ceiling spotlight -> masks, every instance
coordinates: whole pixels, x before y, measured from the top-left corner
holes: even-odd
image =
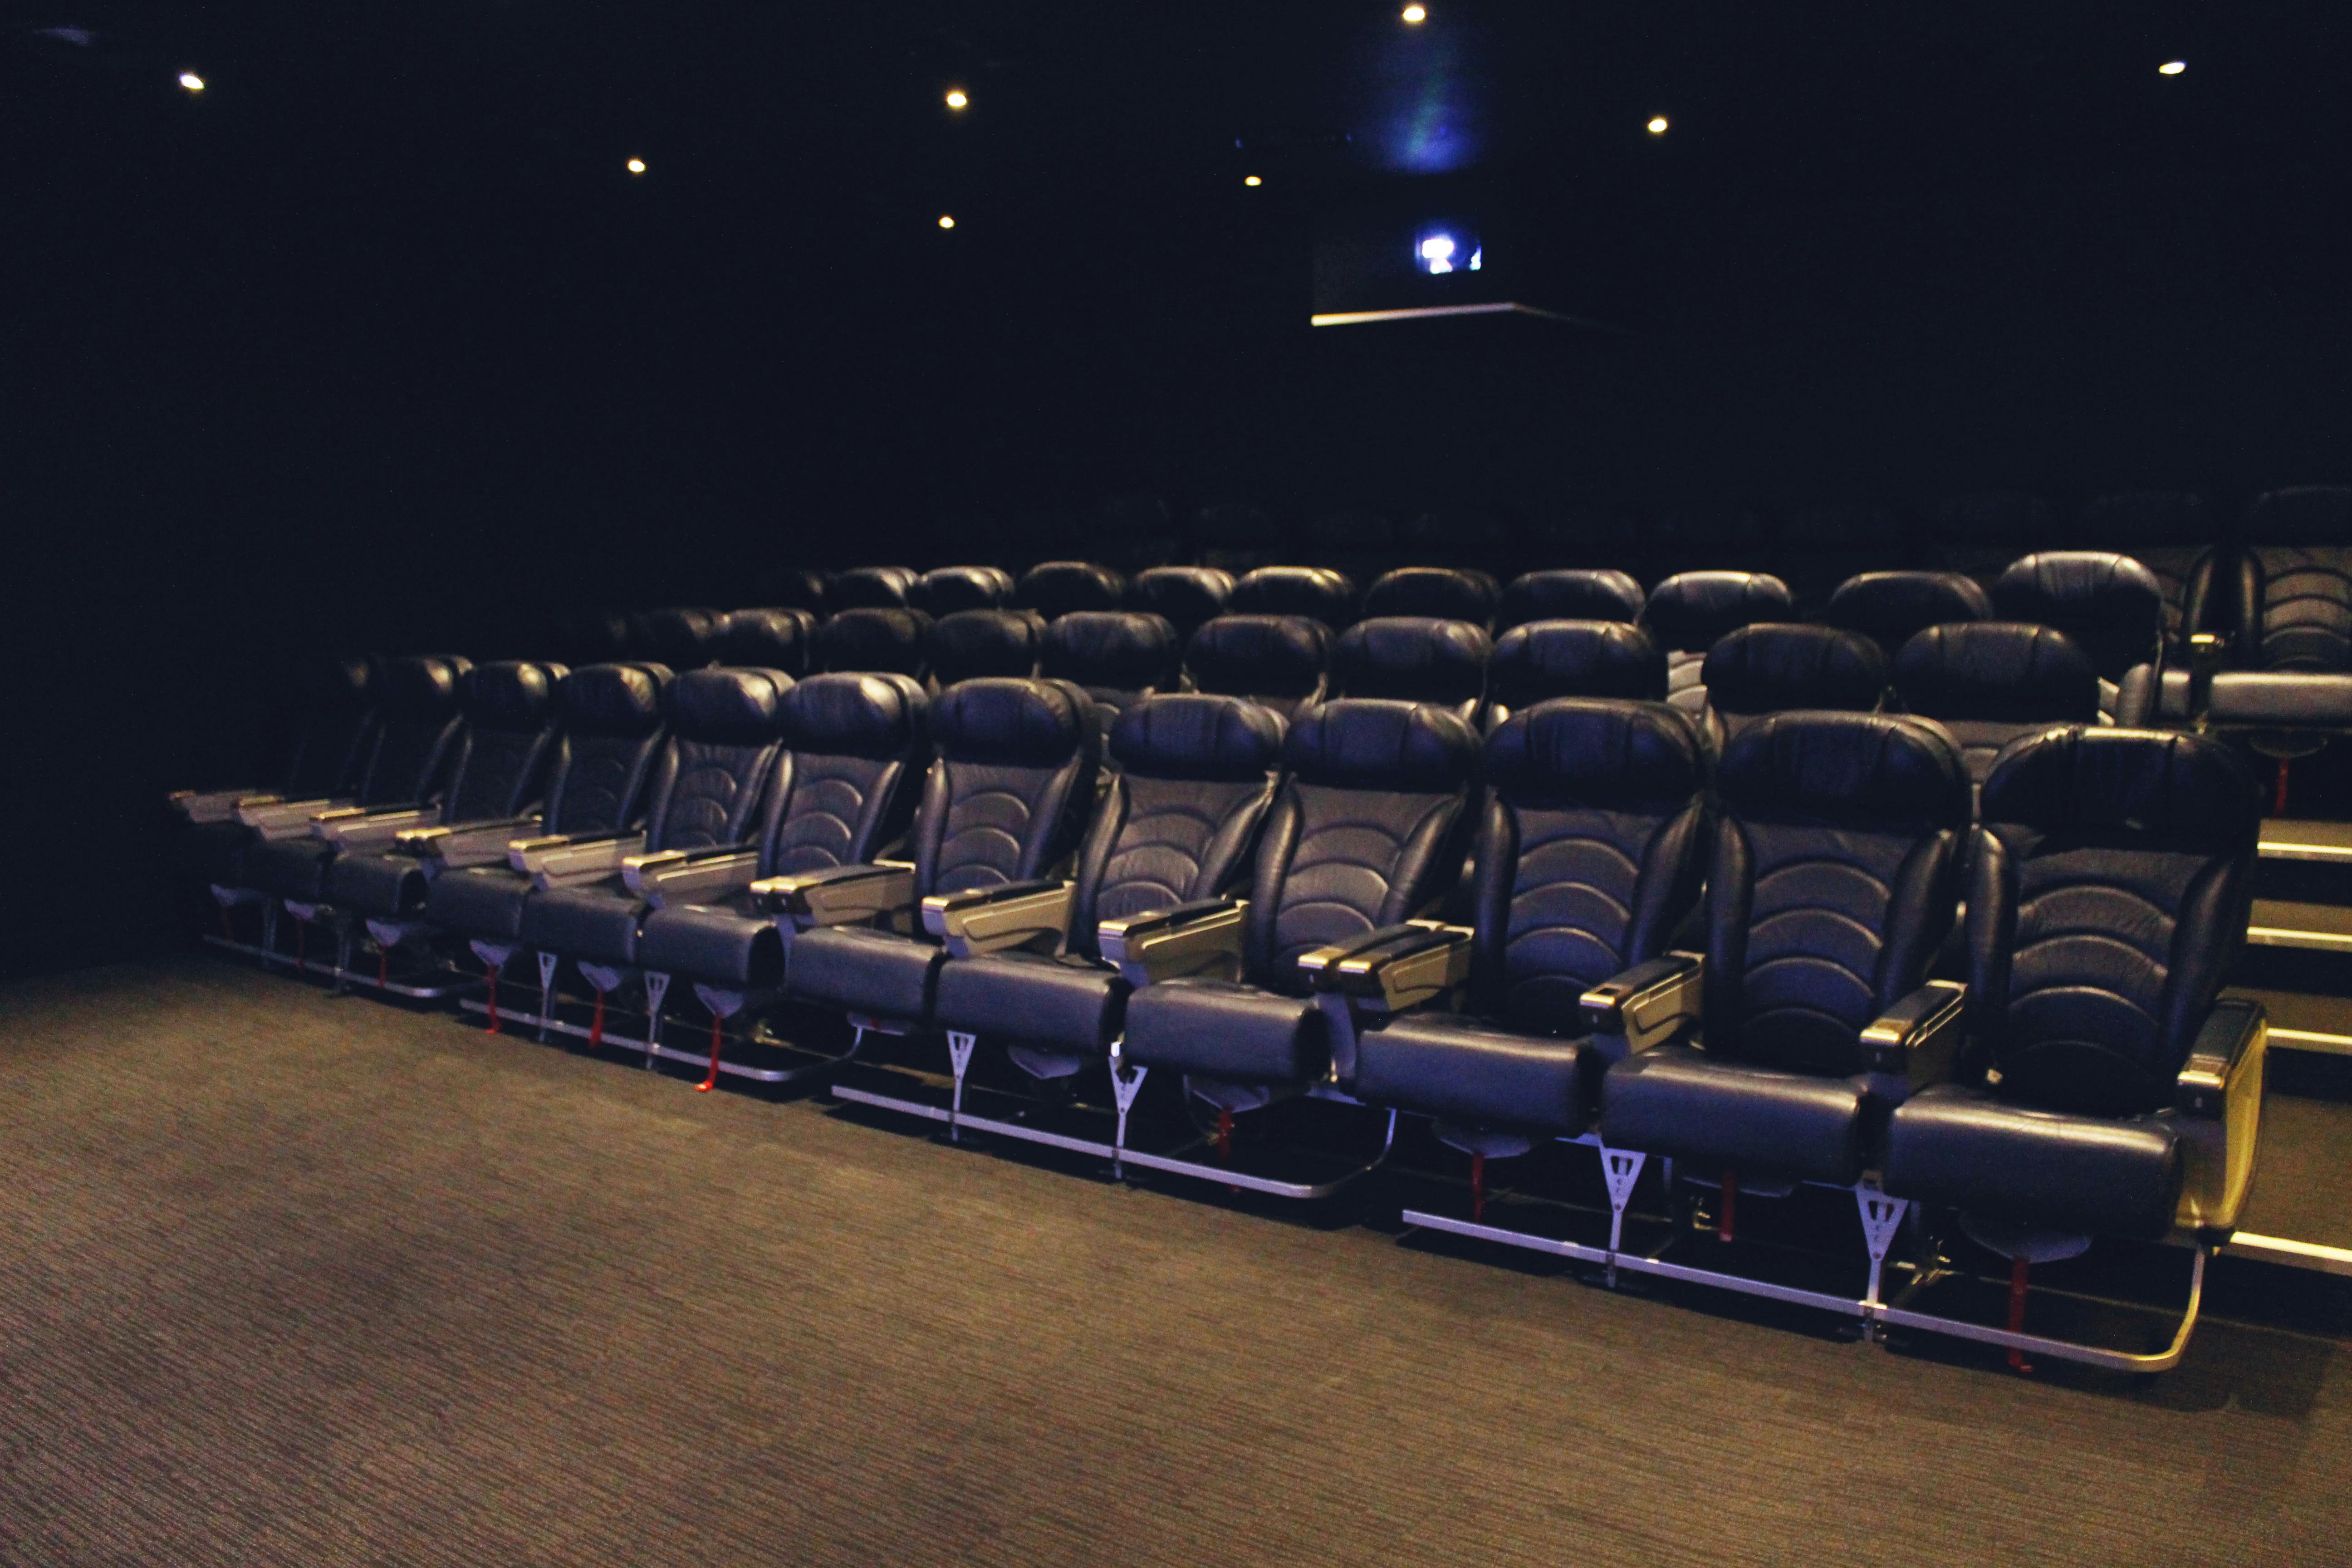
[[[1663,135],[1669,128],[1669,122],[1665,116],[1654,116],[1648,121],[1646,126],[1649,132],[1654,135]]]
[[[1418,25],[1426,20],[1427,11],[1423,5],[1412,4],[1405,6],[1402,13],[1402,20],[1408,25]]]
[[[947,215],[941,215],[938,220],[938,226],[943,230],[951,229],[956,226],[956,221],[952,216]]]
[[[203,78],[193,72],[182,72],[177,79],[178,84],[184,89],[192,94],[204,92],[206,85]]]
[[[2177,76],[2182,74],[2186,68],[2185,61],[2176,59],[2163,63],[2158,68],[2160,74],[2166,76]]]
[[[1262,185],[1263,182],[1260,176],[1255,174],[1245,175],[1244,182],[1244,185],[1250,187],[1257,187]]]
[[[632,175],[641,175],[646,172],[646,165],[642,159],[632,157],[626,161],[625,168]]]
[[[961,89],[950,89],[945,95],[945,102],[948,107],[954,110],[961,110],[968,106],[969,100],[967,94]]]

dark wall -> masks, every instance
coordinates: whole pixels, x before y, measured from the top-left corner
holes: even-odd
[[[1262,499],[1280,510],[1478,504],[1530,523],[1583,505],[1801,504],[2018,487],[2069,503],[2105,488],[2189,487],[2233,501],[2262,486],[2352,476],[2345,20],[2322,6],[1995,6],[1919,19],[1880,7],[1445,5],[1415,39],[1381,5],[1083,6],[1041,3],[854,7],[416,5],[369,20],[114,5],[84,11],[89,44],[15,32],[0,39],[0,197],[12,219],[0,299],[0,514],[10,525],[9,640],[20,672],[5,787],[22,855],[0,965],[51,968],[173,941],[158,864],[163,790],[250,773],[275,668],[328,648],[530,652],[547,615],[573,603],[751,602],[763,564],[992,553],[992,527],[1040,510],[1082,515],[1108,489]],[[1478,177],[1569,243],[1555,290],[1619,331],[1493,322],[1309,330],[1307,258],[1324,212],[1408,178],[1381,165],[1384,119],[1421,100],[1455,106],[1481,137]],[[944,515],[980,521],[935,549],[926,530]],[[940,109],[948,82],[972,90],[968,115]]]

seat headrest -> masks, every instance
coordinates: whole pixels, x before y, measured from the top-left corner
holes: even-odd
[[[405,718],[427,718],[453,711],[458,704],[463,679],[471,667],[469,660],[451,656],[404,656],[383,658],[371,683],[385,712]]]
[[[1495,578],[1482,571],[1414,565],[1391,571],[1376,579],[1363,596],[1362,614],[1368,617],[1411,616],[1462,621],[1484,627],[1494,620],[1502,596]]]
[[[632,651],[641,658],[663,663],[678,669],[689,668],[711,662],[717,657],[715,644],[726,619],[724,613],[709,607],[667,607],[641,612],[629,617],[629,641]]]
[[[825,670],[893,672],[920,678],[926,673],[929,617],[922,612],[900,608],[865,607],[842,611],[827,622],[818,636],[819,660]]]
[[[2261,791],[2251,772],[2231,749],[2218,742],[2181,732],[2072,726],[2021,737],[2002,749],[1982,787],[1981,816],[1985,824],[2017,824],[2043,831],[2146,837],[2160,847],[2252,851],[2258,841],[2263,807]]]
[[[1083,686],[1131,690],[1167,684],[1175,664],[1176,637],[1173,627],[1160,615],[1134,612],[1074,612],[1052,623],[1045,634],[1041,652],[1041,673],[1047,677],[1069,679]]]
[[[1151,696],[1124,707],[1112,725],[1108,739],[1109,755],[1129,774],[1147,777],[1244,781],[1258,778],[1280,763],[1284,736],[1284,723],[1266,708],[1240,697],[1195,693]]]
[[[2283,489],[2257,495],[2247,510],[2239,532],[2248,543],[2259,545],[2344,544],[2352,541],[2352,486],[2313,485]]]
[[[535,731],[545,727],[554,710],[556,691],[566,672],[562,666],[520,661],[497,661],[475,667],[465,680],[465,706],[469,722],[478,729],[516,731]]]
[[[1001,608],[1012,595],[1015,584],[1008,572],[995,566],[950,566],[937,568],[924,574],[919,584],[919,606],[938,618],[966,610]]]
[[[1161,616],[1174,627],[1188,630],[1224,613],[1234,585],[1232,574],[1222,570],[1202,567],[1162,566],[1142,571],[1130,584],[1128,599],[1134,609]]]
[[[604,663],[574,669],[562,680],[557,698],[565,729],[573,734],[640,735],[651,732],[662,722],[665,693],[674,678],[667,666],[641,663]]]
[[[373,671],[370,660],[361,657],[344,657],[319,660],[304,666],[299,691],[306,706],[316,708],[355,708],[364,705],[371,696]]]
[[[1313,693],[1329,663],[1331,633],[1321,622],[1297,616],[1229,615],[1210,621],[1195,632],[1185,651],[1185,668],[1202,690],[1238,695],[1298,697]]]
[[[912,568],[901,566],[871,566],[852,569],[835,577],[829,590],[829,601],[835,612],[862,608],[902,609],[915,607],[913,601],[920,577]]]
[[[1316,705],[1291,727],[1284,746],[1284,764],[1302,782],[1340,787],[1433,794],[1465,789],[1476,780],[1481,756],[1478,741],[1467,723],[1447,709],[1434,705],[1381,699],[1342,699]]]
[[[1528,573],[1514,580],[1504,593],[1498,623],[1507,628],[1538,621],[1559,620],[1634,622],[1640,618],[1645,602],[1638,583],[1630,574],[1618,570],[1557,569]]]
[[[1498,640],[1488,671],[1493,700],[1513,707],[1551,697],[1572,696],[1664,701],[1668,690],[1667,658],[1646,629],[1629,621],[1612,619],[1543,619],[1516,626]]]
[[[741,608],[730,614],[716,646],[720,662],[732,666],[778,668],[796,674],[808,668],[816,624],[814,615],[804,608]]]
[[[1823,611],[1823,620],[1830,626],[1868,637],[1890,654],[1920,628],[1942,624],[1988,620],[1994,615],[1990,598],[1974,580],[1958,573],[1906,570],[1864,573],[1846,580],[1833,591]]]
[[[1799,710],[1768,715],[1742,731],[1726,747],[1717,773],[1717,794],[1734,816],[1872,830],[1919,832],[1966,827],[1972,815],[1969,779],[1959,749],[1944,731],[1926,721],[1897,715]]]
[[[1329,568],[1301,566],[1266,566],[1247,573],[1235,584],[1227,607],[1233,614],[1304,616],[1335,628],[1348,624],[1353,617],[1356,594],[1353,582],[1344,574]]]
[[[1882,703],[1886,684],[1885,662],[1877,645],[1865,637],[1823,626],[1768,622],[1739,627],[1717,641],[1706,654],[1701,675],[1710,706],[1725,713],[1750,715],[1804,708],[1874,712]]]
[[[1516,804],[1570,805],[1599,809],[1678,809],[1705,788],[1705,743],[1689,716],[1662,702],[1572,697],[1550,699],[1513,715],[1487,736],[1484,774],[1492,788]]]
[[[1033,565],[1020,579],[1013,601],[1016,605],[1035,610],[1049,621],[1076,611],[1108,611],[1119,609],[1126,584],[1121,574],[1109,567],[1088,562],[1055,561]]]
[[[908,676],[891,673],[817,674],[795,684],[783,698],[782,707],[782,733],[793,751],[816,755],[844,755],[879,759],[913,758],[925,750],[928,742],[928,703],[922,688]]]
[[[722,744],[755,744],[777,737],[783,698],[793,683],[779,671],[720,667],[682,672],[671,682],[667,694],[667,717],[675,732],[694,741]]]
[[[1333,648],[1332,666],[1337,684],[1346,695],[1448,703],[1473,701],[1483,696],[1492,644],[1482,627],[1463,620],[1398,616],[1362,620],[1341,635]]]
[[[1733,571],[1696,571],[1678,574],[1663,580],[1650,592],[1642,618],[1660,645],[1669,650],[1696,651],[1706,649],[1732,630],[1759,622],[1793,620],[1796,608],[1789,590],[1780,578],[1764,574]]]
[[[1916,633],[1903,645],[1894,665],[1894,684],[1908,711],[1942,721],[1968,720],[1998,722],[2087,722],[2098,718],[2100,695],[2097,672],[2079,647],[2056,628],[2017,622],[1983,621],[1930,626]]]
[[[961,682],[944,692],[931,707],[931,729],[940,755],[960,762],[1047,767],[1062,763],[1095,743],[1097,731],[1091,700],[1080,689],[1064,681],[1029,679],[983,678]]]
[[[929,632],[930,660],[937,677],[944,684],[979,677],[1026,678],[1034,672],[1044,625],[1034,612],[987,609],[956,611],[933,624]]]
[[[2068,633],[2104,677],[2111,680],[2155,656],[2163,626],[2164,602],[2160,584],[2145,565],[2125,555],[2108,552],[2057,551],[2029,554],[2011,563],[1992,584],[1991,599],[2003,618],[2055,626]]]

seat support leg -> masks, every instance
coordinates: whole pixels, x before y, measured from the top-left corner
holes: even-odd
[[[1603,1167],[1603,1173],[1612,1205],[1612,1219],[1606,1281],[1612,1289],[1617,1285],[1617,1256],[1622,1249],[1623,1216],[1637,1182],[1646,1162],[1645,1152],[1610,1149],[1604,1145],[1600,1148]]]
[[[648,1022],[642,1065],[650,1070],[656,1060],[655,1051],[659,1043],[662,1029],[664,999],[671,978],[668,973],[648,971],[643,976],[648,1007]]]
[[[346,976],[351,965],[354,942],[354,933],[351,925],[346,922],[337,933],[337,946],[335,990],[338,994],[347,994],[350,988]]]
[[[538,1040],[543,1043],[549,1038],[549,1024],[554,1015],[553,988],[560,958],[555,952],[541,951],[537,956],[541,994]]]
[[[948,1129],[950,1142],[960,1142],[960,1122],[966,1077],[976,1043],[976,1034],[949,1030],[946,1035],[953,1079]]]
[[[1117,1117],[1113,1155],[1112,1173],[1115,1180],[1124,1179],[1124,1155],[1129,1117],[1149,1071],[1146,1066],[1122,1062],[1114,1045],[1109,1068]]]
[[[274,899],[264,902],[262,920],[262,947],[265,965],[276,959],[279,912],[279,907]]]
[[[1883,1338],[1883,1329],[1874,1315],[1880,1305],[1884,1264],[1888,1252],[1904,1222],[1911,1204],[1906,1200],[1890,1198],[1874,1185],[1864,1184],[1855,1188],[1858,1207],[1871,1261],[1864,1306],[1873,1315],[1864,1318],[1864,1338],[1874,1341]]]

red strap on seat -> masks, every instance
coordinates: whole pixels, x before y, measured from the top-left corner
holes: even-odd
[[[1226,1107],[1219,1107],[1215,1142],[1220,1164],[1230,1163],[1234,1125],[1232,1110]]]
[[[603,1037],[605,1012],[605,992],[602,989],[596,989],[594,1005],[589,1041],[592,1047],[600,1047],[603,1042]]]
[[[2272,816],[2284,816],[2287,807],[2290,771],[2289,759],[2282,757],[2275,759],[2275,787]]]
[[[487,969],[488,989],[488,1032],[494,1035],[501,1032],[497,994],[499,975],[499,966],[490,964]]]
[[[719,1076],[719,1066],[722,1037],[722,1018],[714,1011],[711,1016],[709,1070],[706,1079],[696,1086],[698,1091],[707,1092],[714,1089]]]
[[[1482,1220],[1486,1194],[1485,1173],[1486,1156],[1481,1152],[1473,1152],[1471,1157],[1472,1213],[1474,1221]]]
[[[1734,1239],[1738,1187],[1738,1179],[1735,1172],[1727,1168],[1722,1173],[1717,1233],[1719,1241],[1729,1242]]]
[[[2029,1261],[2023,1258],[2012,1258],[2008,1306],[2007,1327],[2011,1333],[2021,1332],[2024,1323],[2028,1288]],[[2007,1358],[2010,1368],[2021,1373],[2030,1373],[2034,1369],[2025,1361],[2023,1349],[2013,1347],[2009,1350]]]
[[[380,946],[377,982],[379,988],[383,989],[388,987],[388,964],[389,950]]]

